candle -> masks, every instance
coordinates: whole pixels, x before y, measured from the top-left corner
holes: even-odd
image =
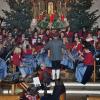
[[[39,7],[39,14],[40,12],[40,2],[38,3]]]
[[[60,2],[60,10],[61,8],[61,0]]]
[[[65,10],[66,8],[66,1],[65,3]]]
[[[61,14],[61,19],[64,23],[64,16],[65,15]]]
[[[50,23],[53,23],[55,17],[54,14],[51,14],[50,17]]]

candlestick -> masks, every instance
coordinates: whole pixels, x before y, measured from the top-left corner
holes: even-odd
[[[65,3],[65,10],[66,8],[66,1]]]
[[[39,9],[39,15],[40,13],[40,2],[38,3]]]
[[[60,2],[60,10],[61,8],[61,0]]]

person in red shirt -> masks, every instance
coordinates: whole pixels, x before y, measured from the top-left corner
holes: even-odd
[[[33,53],[32,49],[30,45],[26,45],[26,49],[23,51],[25,55],[32,55]]]
[[[77,52],[79,52],[83,50],[83,46],[78,37],[75,37],[75,42],[73,46],[73,49],[76,49]]]
[[[96,43],[96,49],[99,50],[100,50],[100,38],[98,38],[98,41]]]
[[[38,54],[36,53],[40,53],[41,50],[44,46],[42,42],[41,44],[41,39],[42,38],[38,37],[36,43],[34,45],[35,50],[34,53]]]
[[[14,51],[11,59],[12,59],[13,69],[13,73],[16,72],[16,67],[19,67],[20,66],[21,54],[21,48],[17,47],[16,47]]]
[[[63,38],[63,42],[65,45],[67,50],[71,51],[72,47],[73,47],[72,43],[71,43],[67,40],[69,39],[65,37]]]
[[[69,26],[68,28],[65,35],[68,37],[69,42],[72,42],[73,32],[72,33]]]
[[[91,33],[88,33],[86,39],[86,41],[93,45],[94,45],[95,42],[93,37]]]
[[[96,32],[97,36],[96,47],[97,50],[100,50],[100,29],[98,29],[97,34]]]
[[[86,64],[87,68],[83,77],[82,82],[84,85],[87,81],[88,82],[92,75],[93,71],[94,59],[93,55],[91,51],[89,51],[88,47],[85,47],[84,50],[85,52],[84,57],[84,61],[83,62],[85,66]]]
[[[52,34],[48,28],[44,33],[46,34],[43,35],[43,39],[46,43],[50,40],[49,39],[53,37]]]
[[[63,40],[64,37],[65,39],[65,33],[62,31],[58,33],[60,39]]]
[[[46,67],[46,66],[42,64],[41,67],[41,68],[38,72],[40,81],[43,82],[43,75],[46,71],[51,77],[51,69],[47,68]],[[48,79],[48,81],[49,81],[49,80]]]
[[[35,32],[34,33],[32,37],[32,40],[31,43],[33,47],[34,45],[35,44],[38,37],[38,32],[37,31]]]
[[[93,55],[89,50],[85,52],[87,53],[84,54],[84,61],[83,61],[85,65],[91,65],[91,66],[94,64],[94,60]]]
[[[38,37],[41,37],[39,38],[43,39],[44,31],[44,29],[41,29],[38,35]]]
[[[80,72],[77,73],[81,73],[80,74],[82,78],[81,84],[82,82],[82,84],[86,84],[90,79],[92,75],[93,71],[94,59],[93,55],[91,51],[90,52],[88,48],[90,47],[85,46],[84,49],[84,53],[80,55],[80,59],[83,60],[83,66],[80,66],[80,68],[83,67],[83,71],[82,69],[80,70],[79,68]],[[84,69],[85,67],[85,71]],[[77,66],[77,68],[78,68],[78,67]],[[77,69],[76,70],[77,72]]]

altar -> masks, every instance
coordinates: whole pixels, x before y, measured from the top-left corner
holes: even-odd
[[[58,13],[62,13],[61,12],[65,14],[66,14],[67,7],[66,6],[67,0],[32,0],[33,6],[33,11],[34,17],[38,16],[39,14],[43,12],[47,14],[50,14],[54,12]]]
[[[66,15],[67,15],[67,9],[66,4],[67,6],[67,0],[34,0],[32,1],[33,7],[33,15],[34,17],[31,24],[32,28],[33,29],[35,29],[33,28],[37,26],[44,29],[50,28],[49,29],[57,28],[55,29],[62,29],[68,27],[69,23],[68,23]]]

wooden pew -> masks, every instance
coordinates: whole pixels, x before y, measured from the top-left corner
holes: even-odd
[[[0,100],[20,100],[20,96],[14,95],[0,95]]]
[[[100,96],[90,96],[86,98],[88,99],[86,100],[100,100]]]

